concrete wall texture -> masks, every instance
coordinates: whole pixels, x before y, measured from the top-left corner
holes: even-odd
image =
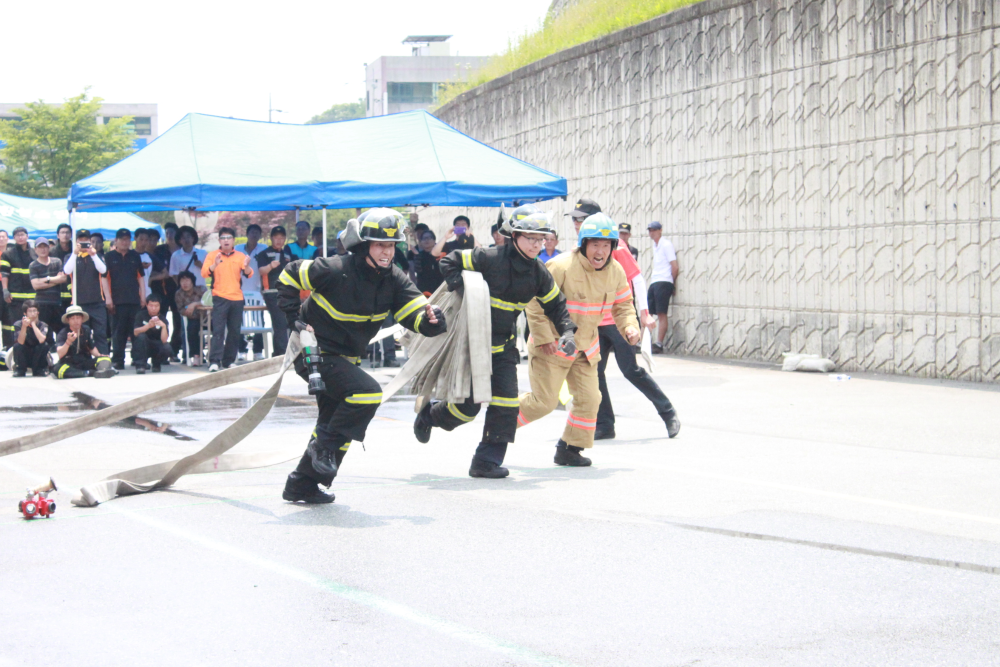
[[[785,351],[821,353],[843,369],[974,380],[1000,381],[1000,48],[1000,0],[709,0],[549,57],[469,92],[437,112],[442,119],[481,141],[568,178],[570,202],[552,206],[563,213],[577,197],[592,196],[614,217],[642,229],[649,220],[660,219],[678,251],[681,274],[671,316],[670,349],[683,353],[778,361]],[[648,239],[642,239],[644,265],[650,262]],[[496,210],[477,216],[488,222]]]

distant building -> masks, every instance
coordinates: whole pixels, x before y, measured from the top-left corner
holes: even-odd
[[[127,116],[132,116],[133,120],[130,126],[134,134],[133,147],[137,150],[142,148],[158,136],[158,104],[120,104],[106,103],[101,106],[100,112],[95,119],[98,124],[105,124],[112,119]],[[0,103],[0,120],[17,120],[21,118],[14,112],[14,109],[25,107],[24,103]]]
[[[476,70],[485,65],[489,58],[484,56],[452,56],[447,41],[452,35],[417,35],[407,37],[402,43],[412,46],[411,56],[383,56],[371,63],[366,64],[366,116],[370,117],[419,109],[427,109],[436,103],[441,85],[449,82],[465,80]]]

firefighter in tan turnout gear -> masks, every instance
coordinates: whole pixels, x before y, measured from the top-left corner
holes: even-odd
[[[597,369],[600,358],[598,327],[609,310],[618,329],[629,344],[635,345],[640,339],[640,331],[632,303],[632,295],[625,272],[611,256],[618,242],[617,224],[602,212],[587,218],[579,230],[579,248],[558,255],[545,264],[565,299],[570,316],[578,328],[575,335],[576,351],[570,355],[557,347],[558,334],[535,300],[526,309],[531,333],[529,344],[529,380],[532,391],[519,397],[518,429],[546,415],[557,407],[559,391],[565,380],[573,398],[563,435],[556,447],[555,464],[572,466],[589,466],[592,460],[581,455],[582,450],[593,446],[598,410],[601,402]]]

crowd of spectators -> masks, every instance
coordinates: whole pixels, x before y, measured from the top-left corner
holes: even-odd
[[[0,230],[0,273],[3,285],[0,313],[2,348],[0,370],[8,370],[6,360],[12,362],[17,376],[50,374],[58,378],[94,375],[96,360],[107,359],[116,373],[124,370],[128,349],[135,373],[158,372],[171,362],[203,366],[205,351],[202,322],[210,319],[212,333],[207,352],[210,373],[230,367],[240,358],[260,360],[264,355],[263,335],[252,333],[250,343],[242,333],[245,301],[250,294],[268,312],[271,323],[272,355],[283,356],[289,340],[285,315],[277,306],[276,279],[287,264],[297,259],[315,259],[322,255],[323,231],[302,220],[295,225],[295,238],[290,244],[285,227],[275,226],[269,232],[269,244],[262,243],[262,227],[252,223],[247,229],[245,243],[235,244],[236,231],[227,227],[219,231],[219,249],[208,252],[197,247],[198,235],[194,227],[172,224],[135,231],[120,228],[107,251],[103,235],[79,229],[74,240],[69,224],[60,225],[54,239],[37,238],[31,244],[26,229]],[[393,260],[428,297],[443,283],[439,260],[450,251],[480,247],[467,216],[459,214],[441,239],[413,213],[407,233],[409,243],[401,242]],[[662,351],[667,331],[667,311],[678,272],[676,250],[662,235],[662,224],[653,222],[646,226],[653,242],[654,260],[649,289],[649,311],[659,322],[653,350]],[[369,348],[371,365],[398,366],[392,336]],[[559,254],[557,234],[549,234],[539,258],[544,263]],[[638,250],[630,244],[631,224],[619,224],[620,243],[638,260]],[[505,244],[499,221],[491,227],[492,247]],[[345,254],[339,234],[327,255]]]

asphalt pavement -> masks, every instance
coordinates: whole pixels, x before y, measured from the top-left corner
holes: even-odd
[[[487,481],[466,476],[484,416],[448,434],[437,429],[423,446],[412,437],[413,400],[401,396],[382,405],[363,445],[354,442],[334,486],[336,504],[311,507],[282,502],[281,489],[294,462],[263,469],[183,477],[172,489],[80,509],[68,503],[77,488],[118,471],[184,456],[206,442],[254,402],[272,381],[265,377],[192,397],[132,420],[0,460],[0,615],[0,666],[43,665],[594,665],[1000,665],[1000,394],[994,385],[867,376],[834,382],[828,375],[780,372],[769,366],[657,356],[655,376],[678,409],[683,429],[672,441],[649,403],[610,366],[618,438],[596,443],[592,468],[564,469],[551,461],[566,415],[559,411],[521,430],[508,452],[509,479]],[[0,439],[40,429],[196,376],[200,371],[172,366],[159,375],[135,376],[130,368],[113,380],[16,379],[0,373]],[[289,372],[272,415],[242,444],[242,451],[306,442],[317,412],[304,382]],[[25,521],[16,512],[24,488],[50,476],[60,484],[54,518]],[[384,384],[393,371],[377,371]]]

